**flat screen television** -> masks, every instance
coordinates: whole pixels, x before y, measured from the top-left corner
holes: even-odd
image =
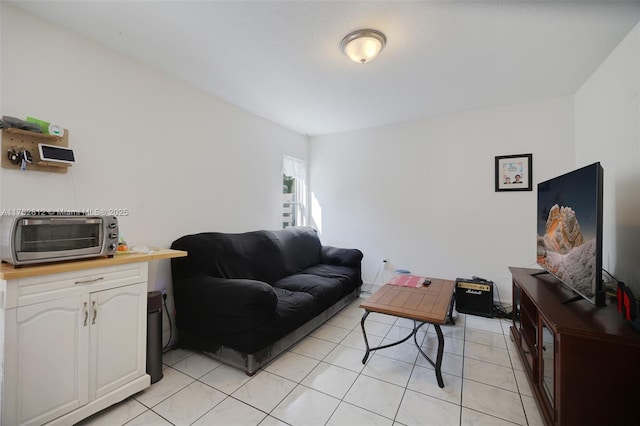
[[[537,221],[537,263],[547,272],[553,275],[578,295],[565,301],[565,303],[583,298],[598,306],[606,306],[606,295],[603,287],[602,270],[603,189],[603,169],[599,163],[594,163],[538,184]]]

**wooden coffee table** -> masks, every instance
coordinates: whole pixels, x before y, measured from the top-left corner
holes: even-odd
[[[366,353],[362,361],[365,364],[371,351],[387,348],[403,343],[413,336],[415,344],[420,352],[432,366],[434,366],[439,387],[444,387],[441,371],[441,367],[444,349],[444,339],[440,325],[447,323],[447,318],[453,323],[452,312],[452,305],[455,282],[450,280],[430,278],[432,282],[428,286],[416,287],[407,287],[396,285],[386,284],[360,305],[365,311],[361,321],[361,325],[366,347]],[[376,347],[370,349],[365,329],[365,320],[371,312],[381,313],[414,320],[414,328],[408,336],[397,342]],[[421,348],[416,336],[417,331],[425,324],[432,324],[437,334],[438,340],[438,348],[436,361],[431,360]]]

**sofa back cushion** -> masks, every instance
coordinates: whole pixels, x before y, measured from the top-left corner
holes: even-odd
[[[321,244],[316,230],[310,227],[293,227],[275,231],[268,231],[281,252],[283,258],[285,271],[284,276],[292,275],[301,271],[320,262],[321,252]]]
[[[271,283],[283,276],[284,272],[283,260],[278,248],[270,236],[263,231],[255,231],[241,234],[211,232],[201,233],[182,237],[172,243],[172,248],[186,250],[189,256],[180,259],[185,262],[172,262],[172,272],[174,280],[191,276],[199,272],[215,277],[224,278],[240,278],[256,280]]]
[[[188,251],[188,257],[172,259],[172,272],[174,280],[191,277],[198,273],[203,273],[218,278],[241,278],[262,281],[270,284],[288,275],[302,270],[319,262],[321,247],[317,234],[312,228],[290,228],[276,231],[256,231],[244,233],[228,233],[208,232],[184,236],[173,242],[171,248]]]

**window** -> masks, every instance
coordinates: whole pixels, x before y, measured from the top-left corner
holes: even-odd
[[[283,228],[294,226],[305,226],[307,223],[307,218],[306,199],[307,195],[306,182],[306,163],[302,160],[284,155],[283,164]]]

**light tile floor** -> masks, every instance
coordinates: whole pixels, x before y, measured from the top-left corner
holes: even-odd
[[[326,323],[252,377],[201,354],[183,350],[175,350],[164,354],[164,378],[140,393],[83,421],[82,425],[259,425],[263,426],[288,425],[346,425],[543,425],[542,420],[514,346],[509,337],[509,321],[455,313],[456,324],[442,327],[445,338],[445,354],[443,365],[444,389],[438,387],[433,368],[419,353],[412,340],[394,347],[373,352],[364,366],[361,361],[364,355],[364,343],[359,322],[363,312],[358,306],[365,294]],[[371,346],[396,341],[410,333],[414,322],[380,314],[370,314],[365,325]],[[420,329],[419,340],[424,351],[435,359],[437,338],[432,326]]]

